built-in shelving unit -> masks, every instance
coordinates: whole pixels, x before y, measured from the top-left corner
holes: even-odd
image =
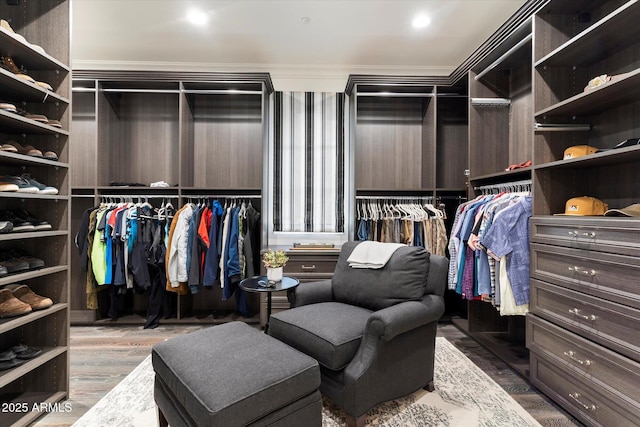
[[[589,124],[588,130],[555,132],[535,131],[533,182],[534,206],[531,226],[531,311],[527,317],[527,346],[530,351],[530,382],[586,425],[640,425],[640,402],[637,396],[637,385],[640,380],[640,343],[636,333],[640,320],[640,300],[637,285],[640,268],[640,220],[636,217],[584,216],[561,216],[569,199],[582,196],[596,197],[612,208],[621,208],[640,201],[640,146],[613,148],[623,140],[640,136],[638,89],[640,32],[634,23],[640,16],[640,3],[636,1],[552,1],[535,15],[534,77],[535,95],[535,121],[539,123]],[[588,145],[600,149],[596,153],[564,160],[563,152],[574,145]],[[588,88],[590,79],[607,74],[599,86]]]
[[[466,84],[452,85],[447,81],[435,78],[417,78],[351,75],[347,83],[346,92],[349,96],[351,117],[350,122],[354,196],[408,197],[417,196],[443,202],[450,208],[454,208],[461,198],[466,196],[467,142],[467,88]]]
[[[51,86],[51,90],[24,79],[6,69],[0,69],[0,100],[17,106],[18,112],[0,111],[0,141],[3,145],[13,140],[24,147],[29,145],[43,152],[54,151],[60,159],[55,161],[29,156],[22,153],[0,152],[0,175],[19,175],[26,173],[38,181],[58,189],[58,195],[27,194],[11,192],[0,192],[0,210],[24,209],[34,216],[51,224],[49,231],[15,232],[0,235],[0,253],[15,247],[45,261],[45,268],[22,271],[0,277],[0,289],[11,283],[26,284],[36,294],[49,298],[55,303],[51,307],[15,317],[0,318],[0,339],[3,350],[19,344],[42,349],[41,354],[19,366],[0,372],[0,402],[29,403],[28,411],[3,411],[1,424],[13,426],[26,426],[44,413],[32,410],[32,404],[53,403],[68,397],[69,385],[69,212],[69,130],[71,99],[70,91],[71,73],[68,65],[70,58],[69,2],[65,0],[48,2],[20,2],[16,5],[4,4],[0,7],[0,19],[7,20],[12,30],[0,27],[0,55],[11,58],[21,71],[38,82],[44,82]],[[44,115],[49,120],[58,120],[61,128],[27,118],[26,113]]]
[[[268,118],[269,98],[273,90],[269,75],[261,73],[194,73],[75,71],[73,85],[73,138],[84,142],[77,149],[71,182],[72,190],[72,228],[75,232],[84,211],[106,198],[135,200],[141,197],[156,207],[168,199],[177,208],[207,196],[216,197],[246,196],[259,210],[266,183],[265,168],[268,138]],[[235,307],[233,299],[223,302],[219,288],[193,295],[178,296],[173,304],[176,317],[163,321],[176,322],[219,323],[230,319]],[[72,323],[95,323],[105,318],[105,313],[86,307],[85,274],[75,253],[72,262]],[[120,322],[143,323],[149,295],[131,293]],[[165,181],[170,187],[150,187],[151,183]],[[258,312],[258,299],[251,295],[254,312]],[[258,323],[257,315],[244,321]]]

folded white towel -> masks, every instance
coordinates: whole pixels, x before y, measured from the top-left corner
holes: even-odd
[[[407,245],[396,243],[385,243],[373,241],[363,241],[355,247],[347,261],[352,268],[361,268],[378,269],[384,267],[393,254],[397,249]]]

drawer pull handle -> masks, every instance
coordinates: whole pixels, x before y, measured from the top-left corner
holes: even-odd
[[[575,356],[575,352],[570,350],[571,351],[565,351],[564,354],[566,356],[572,360],[580,364],[581,365],[589,366],[593,363],[588,359],[584,360],[579,359]]]
[[[315,271],[316,267],[316,265],[315,264],[310,266],[302,265],[301,268],[304,271]]]
[[[568,267],[568,270],[572,272],[589,276],[593,277],[597,274],[595,270],[593,269],[587,270],[577,266]]]
[[[592,231],[593,232],[584,232],[580,233],[577,231],[569,231],[568,234],[573,237],[576,238],[581,235],[582,237],[591,238],[593,238],[592,239],[596,237],[596,233]]]
[[[580,394],[576,392],[577,393],[570,393],[569,396],[586,410],[591,411],[595,411],[597,408],[597,406],[593,404],[585,404],[578,399],[582,396]]]
[[[593,315],[586,315],[580,314],[580,313],[579,309],[575,308],[574,309],[570,309],[569,312],[570,313],[585,320],[594,321],[596,320],[596,316],[592,314]]]

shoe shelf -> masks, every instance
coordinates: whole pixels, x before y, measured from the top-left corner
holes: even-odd
[[[36,278],[57,273],[65,271],[68,269],[68,265],[58,265],[26,271],[14,274],[10,274],[6,276],[0,277],[0,286],[13,283],[20,283],[27,280]]]
[[[0,253],[14,249],[22,251],[45,262],[45,267],[13,272],[0,278],[0,287],[14,283],[25,284],[37,294],[52,299],[54,304],[46,309],[36,310],[21,316],[0,319],[0,339],[3,348],[22,343],[31,347],[43,349],[43,353],[19,366],[0,372],[0,395],[2,401],[29,404],[26,412],[3,413],[0,417],[0,426],[27,426],[43,415],[36,407],[61,401],[68,397],[69,383],[69,253],[71,242],[69,227],[70,203],[69,168],[69,127],[71,111],[70,18],[70,0],[58,0],[54,2],[6,2],[0,15],[11,26],[0,27],[0,55],[3,59],[0,69],[0,101],[15,105],[17,112],[0,110],[0,143],[5,144],[13,140],[23,147],[31,146],[43,153],[53,150],[60,160],[46,159],[13,152],[0,151],[0,175],[19,175],[28,173],[33,180],[57,188],[59,195],[13,192],[0,192],[0,211],[26,210],[36,218],[51,223],[52,229],[39,231],[13,232],[0,235]],[[27,114],[42,115],[48,119],[41,122],[28,118]],[[25,74],[33,79],[29,80],[17,74]]]
[[[69,99],[27,81],[4,69],[0,68],[0,83],[3,87],[4,96],[10,99],[20,99],[26,102],[55,103],[57,102],[66,104],[70,103]]]
[[[66,168],[70,167],[68,163],[36,157],[23,154],[13,153],[12,152],[0,151],[0,164],[5,165],[32,166],[50,166],[58,168]]]
[[[58,200],[59,201],[64,200],[68,200],[70,196],[63,195],[57,194],[59,195],[47,195],[31,193],[9,192],[0,192],[0,198],[28,199],[54,200]]]
[[[47,231],[18,232],[12,232],[4,234],[0,234],[0,242],[6,241],[17,240],[29,239],[47,237],[66,236],[68,232],[65,230],[49,230]]]
[[[35,311],[18,317],[4,318],[0,319],[0,334],[8,332],[38,320],[59,312],[66,310],[68,307],[68,303],[54,303],[52,306],[46,309]]]
[[[66,130],[50,126],[22,116],[16,113],[13,113],[0,110],[0,126],[6,133],[19,133],[48,135],[60,135],[69,136],[69,132]]]
[[[62,62],[46,53],[34,49],[33,45],[20,39],[19,37],[0,27],[0,45],[2,45],[4,50],[15,62],[20,64],[28,70],[39,70],[54,71],[66,74],[70,73],[70,68]]]
[[[66,352],[66,347],[39,347],[44,351],[38,356],[28,361],[22,365],[0,372],[0,387],[3,387],[20,378],[26,374],[41,366],[60,355]]]

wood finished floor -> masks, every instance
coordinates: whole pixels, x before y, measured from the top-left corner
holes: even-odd
[[[33,426],[42,427],[57,427],[70,426],[149,355],[154,344],[170,338],[197,330],[210,325],[162,325],[155,329],[145,330],[138,326],[113,324],[106,326],[75,326],[71,327],[70,374],[70,392],[68,401],[72,406],[72,411],[68,413],[51,413],[39,419]],[[450,323],[441,323],[438,328],[438,335],[446,338],[466,355],[500,385],[543,426],[580,426],[581,424],[559,408],[485,348],[474,341]]]

